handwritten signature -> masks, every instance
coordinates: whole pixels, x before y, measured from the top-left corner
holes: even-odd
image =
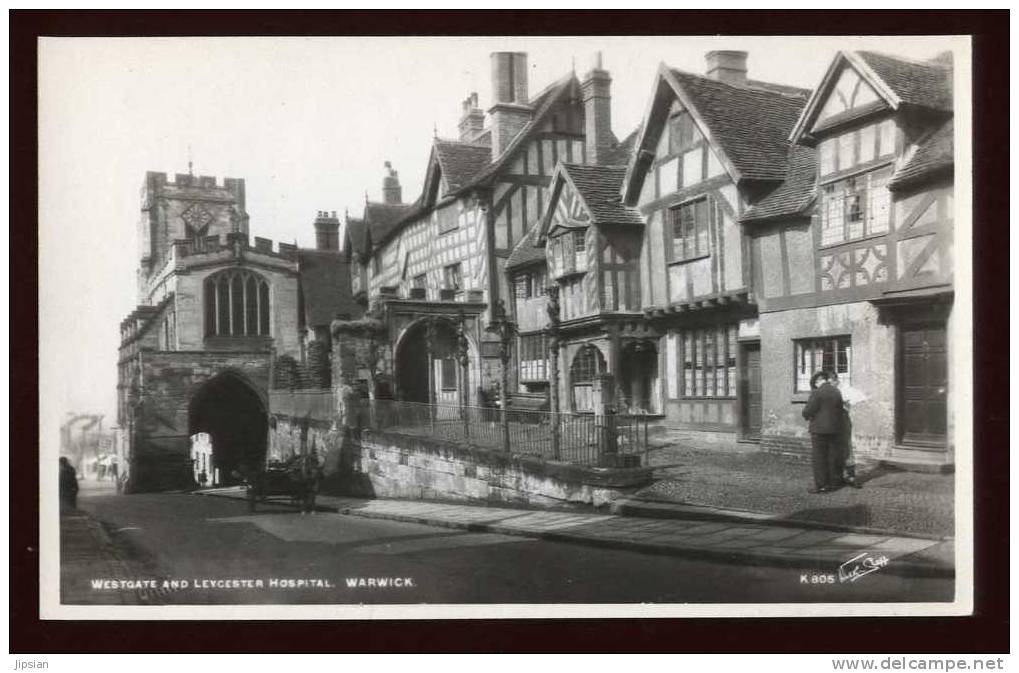
[[[840,582],[853,582],[888,565],[889,560],[885,555],[875,556],[871,556],[865,552],[850,559],[839,566],[838,575]]]

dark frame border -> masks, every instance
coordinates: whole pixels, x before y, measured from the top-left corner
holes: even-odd
[[[1007,253],[998,232],[1008,221],[1008,149],[1000,140],[1008,131],[1008,42],[1008,10],[908,11],[379,11],[10,11],[11,151],[10,249],[35,253],[14,255],[9,278],[19,280],[10,323],[18,327],[11,344],[11,469],[10,516],[10,646],[12,652],[56,653],[67,652],[513,652],[889,652],[972,653],[1008,652],[1009,539],[1000,532],[1008,529],[1008,371],[999,364],[1008,351],[1007,328],[997,315],[1008,302]],[[974,172],[974,446],[985,448],[974,457],[975,613],[970,617],[935,618],[558,620],[383,622],[206,622],[198,629],[195,622],[40,621],[38,617],[38,455],[22,445],[38,446],[38,272],[36,114],[37,36],[322,35],[550,35],[567,25],[571,34],[597,35],[726,34],[859,34],[878,35],[973,34]]]

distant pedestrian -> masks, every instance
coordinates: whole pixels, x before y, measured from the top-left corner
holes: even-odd
[[[825,493],[835,490],[841,486],[841,448],[838,441],[842,430],[844,409],[842,396],[837,388],[831,382],[832,375],[828,370],[816,372],[811,380],[812,391],[801,416],[809,422],[809,430],[812,442],[812,458],[814,482],[812,493]]]
[[[78,490],[77,475],[75,470],[66,457],[60,457],[59,462],[59,497],[62,508],[76,509],[76,501]]]

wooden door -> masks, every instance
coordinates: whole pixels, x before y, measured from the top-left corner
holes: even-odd
[[[904,444],[945,445],[947,432],[947,364],[946,331],[944,323],[936,324],[910,325],[901,328],[899,342],[901,370],[899,378],[899,416],[900,440]]]
[[[744,438],[756,440],[760,438],[762,423],[762,396],[760,350],[760,344],[744,345],[742,363],[742,429]]]

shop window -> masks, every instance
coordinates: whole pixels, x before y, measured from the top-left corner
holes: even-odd
[[[795,341],[795,392],[810,392],[810,380],[814,373],[823,370],[833,371],[838,375],[841,384],[849,385],[851,381],[850,376],[852,355],[851,336],[838,336],[813,339],[804,339]]]

